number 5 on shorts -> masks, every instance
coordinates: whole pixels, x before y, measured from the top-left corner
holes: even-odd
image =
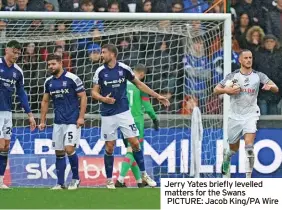
[[[67,138],[70,144],[72,142],[73,138],[73,132],[72,131],[67,133]]]

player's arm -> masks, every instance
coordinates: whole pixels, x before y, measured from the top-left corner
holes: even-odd
[[[24,79],[22,74],[21,73],[19,80],[17,80],[16,85],[16,93],[23,108],[27,114],[29,119],[30,124],[30,128],[32,132],[36,127],[36,123],[34,119],[34,117],[31,111],[28,100],[28,97],[24,89]]]
[[[45,121],[46,123],[46,116],[48,112],[49,106],[49,99],[50,95],[49,86],[48,80],[47,79],[44,83],[44,92],[43,97],[41,102],[40,119],[39,130],[43,130],[46,126]]]
[[[137,88],[141,90],[142,92],[146,93],[151,96],[157,99],[163,104],[166,106],[169,106],[170,104],[170,102],[164,97],[160,95],[150,88],[145,84],[138,79],[139,78],[134,77],[133,81],[132,79],[131,81],[135,84]]]
[[[269,90],[274,93],[278,93],[279,91],[279,89],[277,85],[271,80],[270,80],[265,84],[264,85],[262,88],[264,90]]]
[[[226,94],[231,95],[235,95],[239,93],[240,91],[240,87],[236,86],[236,88],[226,86],[225,84],[227,80],[231,80],[233,78],[233,74],[231,73],[229,74],[218,84],[217,85],[214,89],[214,94],[217,95]]]
[[[149,94],[146,94],[142,92],[141,93],[141,97],[140,95],[142,102],[142,106],[144,107],[145,113],[147,113],[150,117],[152,120],[154,124],[154,129],[157,130],[159,129],[159,122],[157,118],[157,116],[150,101],[150,99],[148,95]]]
[[[42,130],[45,128],[46,116],[48,112],[49,106],[49,93],[44,93],[43,98],[41,102],[40,118],[40,122],[39,129]]]
[[[79,116],[77,120],[77,128],[84,125],[84,121],[86,110],[87,102],[87,98],[83,82],[82,81],[77,75],[73,80],[73,87],[77,95],[80,99],[80,111]]]

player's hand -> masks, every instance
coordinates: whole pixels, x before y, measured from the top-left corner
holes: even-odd
[[[153,120],[154,128],[157,132],[159,129],[159,121],[156,119]]]
[[[78,128],[84,125],[84,119],[82,118],[78,118],[77,123],[77,128]]]
[[[264,84],[262,88],[262,90],[264,90],[269,91],[273,86],[268,84]]]
[[[110,97],[111,95],[111,93],[109,94],[105,97],[104,97],[102,102],[109,104],[114,104],[116,100],[112,97]]]
[[[33,131],[35,130],[36,126],[36,122],[33,116],[29,116],[30,130]]]
[[[159,101],[166,107],[170,106],[170,102],[169,101],[166,97],[160,95],[157,97],[158,101]]]
[[[40,123],[38,126],[39,130],[42,131],[45,129],[46,125],[45,123]]]
[[[232,87],[227,87],[223,88],[225,89],[227,94],[230,95],[236,95],[240,93],[241,88],[239,86],[236,86]]]

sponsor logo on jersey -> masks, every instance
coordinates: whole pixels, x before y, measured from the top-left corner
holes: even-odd
[[[16,80],[5,79],[5,78],[0,77],[0,80],[10,84],[11,85],[15,85],[16,84]]]
[[[51,91],[50,90],[50,94],[51,96],[55,94],[68,94],[69,93],[69,89],[65,88],[67,89],[62,89]]]
[[[106,86],[110,85],[115,86],[116,84],[120,84],[125,82],[125,78],[121,78],[117,80],[108,81],[104,81],[104,85]]]

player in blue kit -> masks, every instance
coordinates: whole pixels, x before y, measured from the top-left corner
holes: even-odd
[[[84,119],[87,103],[87,99],[84,87],[82,82],[78,76],[63,69],[61,56],[56,55],[48,55],[47,63],[48,61],[48,68],[52,76],[46,79],[44,86],[45,89],[41,105],[41,122],[38,129],[43,130],[45,127],[46,115],[48,111],[49,97],[53,100],[55,118],[54,122],[52,139],[53,149],[55,149],[56,157],[56,171],[58,179],[57,181],[57,185],[52,188],[54,190],[58,190],[65,189],[65,175],[66,164],[65,153],[67,153],[72,172],[72,180],[68,187],[69,190],[74,190],[78,188],[80,183],[78,157],[75,150],[78,147],[81,134],[81,127],[84,123]]]
[[[164,97],[158,94],[147,86],[136,77],[130,67],[121,62],[117,62],[117,56],[118,52],[116,47],[111,44],[107,44],[102,47],[101,55],[104,65],[97,69],[93,78],[93,82],[92,97],[101,102],[101,140],[105,141],[105,150],[104,161],[107,180],[107,188],[112,189],[116,189],[112,178],[114,159],[113,153],[115,144],[115,140],[119,137],[117,131],[119,127],[123,135],[131,145],[134,157],[140,169],[142,176],[142,180],[150,186],[156,186],[156,182],[149,177],[145,171],[145,167],[143,153],[140,148],[139,142],[138,140],[139,132],[134,122],[134,120],[129,109],[129,105],[127,96],[126,85],[128,80],[135,84],[140,90],[158,99],[163,104],[166,106],[170,105],[169,101]]]
[[[16,93],[20,101],[23,108],[28,115],[30,126],[32,132],[36,127],[36,123],[33,116],[28,103],[28,98],[26,93],[24,89],[24,81],[23,72],[21,68],[16,64],[16,62],[21,53],[21,46],[19,42],[13,40],[13,41],[8,42],[5,51],[5,56],[2,58],[0,58],[0,189],[9,189],[9,187],[5,185],[3,181],[6,168],[8,160],[8,153],[10,145],[10,141],[12,133],[12,96],[16,88]]]

